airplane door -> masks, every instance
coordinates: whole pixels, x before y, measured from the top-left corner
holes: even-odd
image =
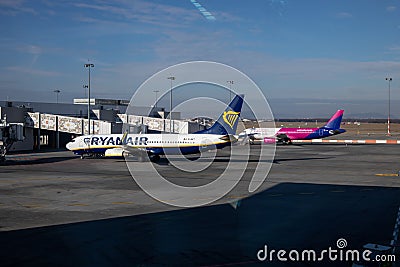
[[[324,134],[324,130],[323,129],[319,129],[318,132],[318,133],[321,138]]]

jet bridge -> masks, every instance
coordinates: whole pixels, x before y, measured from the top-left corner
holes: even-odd
[[[5,115],[4,119],[0,120],[0,162],[4,162],[5,161],[5,157],[7,153],[13,144],[15,142],[24,140],[24,124],[22,123],[7,123],[6,117]]]

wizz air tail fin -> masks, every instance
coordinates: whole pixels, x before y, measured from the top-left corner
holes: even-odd
[[[228,106],[211,128],[195,132],[195,134],[207,134],[228,135],[232,135],[236,134],[236,132],[238,121],[242,108],[244,95],[236,95],[235,97]]]
[[[342,119],[344,111],[345,110],[338,110],[330,119],[327,123],[327,124],[322,127],[326,128],[335,129],[339,129],[341,124]]]

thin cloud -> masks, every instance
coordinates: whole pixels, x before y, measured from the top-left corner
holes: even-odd
[[[351,13],[345,12],[340,12],[336,14],[336,17],[340,19],[346,19],[353,18],[353,15]]]
[[[388,6],[387,8],[386,6],[386,11],[389,12],[393,12],[397,10],[397,7],[395,6]]]
[[[51,77],[61,76],[62,74],[63,73],[57,72],[44,70],[28,68],[23,67],[19,66],[9,66],[11,67],[6,67],[5,70],[15,72],[22,74],[26,74],[38,76]]]
[[[298,59],[285,61],[281,60],[275,64],[275,68],[270,68],[268,71],[277,75],[289,76],[294,76],[305,79],[312,79],[312,80],[330,77],[334,77],[338,75],[342,75],[348,73],[358,72],[367,75],[377,75],[388,70],[400,71],[400,62],[394,61],[350,61],[333,59],[315,58],[310,58],[308,59]]]
[[[19,52],[21,53],[28,54],[32,56],[30,63],[31,68],[37,61],[42,54],[43,53],[43,49],[40,47],[36,45],[28,44],[22,44],[21,45],[17,45],[14,49]]]
[[[94,4],[78,3],[74,3],[73,6],[80,8],[90,9],[104,12],[105,18],[110,19],[107,14],[116,16],[119,20],[124,19],[130,21],[137,21],[144,23],[167,26],[173,22],[172,26],[178,26],[190,22],[200,20],[201,16],[196,12],[189,9],[163,4],[159,4],[143,1],[127,1],[125,2],[120,2],[112,4],[106,4],[99,2]],[[100,21],[103,18],[99,18]]]
[[[25,1],[21,0],[1,0],[0,3],[0,14],[14,16],[20,13],[29,13],[35,15],[39,14],[33,8],[29,7],[27,7]]]
[[[392,60],[400,60],[400,45],[394,45],[387,47],[384,52],[385,55],[389,55]]]
[[[391,51],[400,52],[400,45],[396,46],[389,47],[390,52]]]
[[[42,48],[38,46],[30,44],[24,44],[26,45],[21,45],[16,47],[16,49],[17,51],[26,53],[34,55],[40,55],[42,52]]]

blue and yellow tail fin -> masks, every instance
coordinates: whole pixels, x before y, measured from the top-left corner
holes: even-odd
[[[244,95],[236,95],[235,97],[228,106],[211,128],[200,131],[194,133],[197,134],[207,134],[228,135],[232,135],[236,134],[237,125],[238,123],[242,107]]]

